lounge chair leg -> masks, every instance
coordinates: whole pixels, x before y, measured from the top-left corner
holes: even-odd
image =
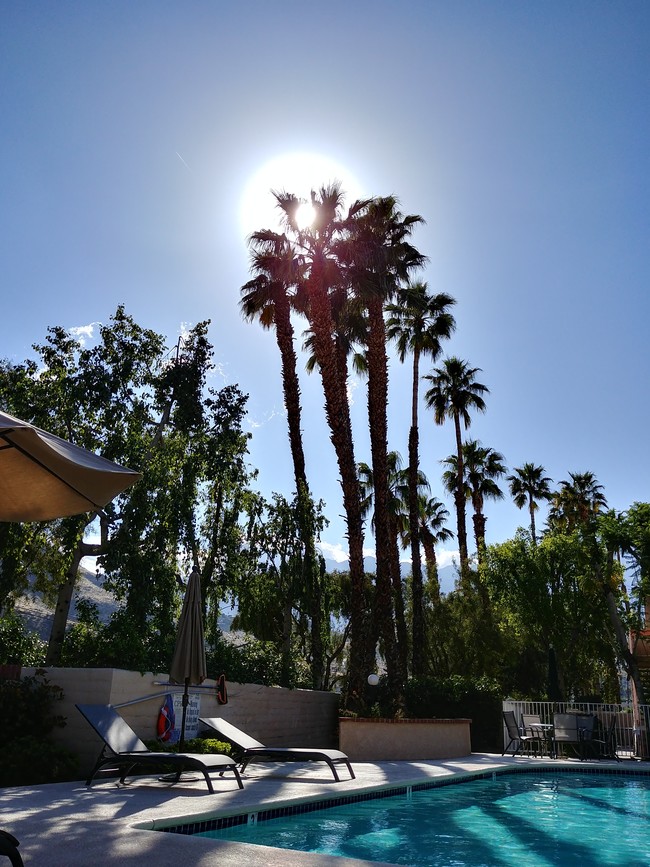
[[[334,778],[335,781],[339,783],[340,779],[333,763],[330,759],[326,758],[325,759],[325,760],[333,774]]]
[[[17,849],[19,845],[19,841],[6,831],[0,830],[0,854],[9,857],[12,867],[24,867],[23,861],[21,856]]]

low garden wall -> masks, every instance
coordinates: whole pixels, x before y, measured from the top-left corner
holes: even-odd
[[[247,684],[227,683],[228,702],[225,706],[218,703],[215,681],[208,679],[198,688],[190,687],[190,694],[200,696],[200,717],[220,716],[269,746],[338,747],[337,729],[339,698],[335,693]],[[139,673],[116,669],[48,668],[44,672],[50,683],[62,688],[65,697],[53,710],[66,718],[66,726],[53,732],[53,739],[79,756],[81,775],[85,775],[94,764],[103,743],[76,708],[75,704],[109,704],[115,706],[142,740],[156,738],[156,725],[160,708],[167,693],[182,693],[182,686],[163,686],[169,682],[167,674]],[[33,675],[38,669],[22,668],[22,676]]]
[[[407,761],[464,757],[471,753],[470,719],[386,719],[364,718],[341,718],[339,722],[340,730],[339,737],[340,749],[347,754],[352,761]]]

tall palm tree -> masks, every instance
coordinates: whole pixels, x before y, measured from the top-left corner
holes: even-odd
[[[453,538],[453,532],[446,527],[449,513],[444,504],[435,497],[431,497],[422,489],[418,498],[418,526],[420,539],[424,550],[427,574],[427,580],[429,596],[434,603],[438,602],[440,598],[440,586],[439,582],[435,546]],[[409,547],[411,542],[410,535],[410,520],[402,536],[403,547]]]
[[[412,569],[411,581],[412,607],[412,670],[414,677],[423,674],[423,658],[420,650],[423,646],[424,632],[423,586],[420,549],[418,474],[419,470],[419,436],[418,411],[420,374],[419,367],[421,356],[427,356],[435,363],[442,351],[442,340],[449,338],[455,329],[455,320],[449,310],[455,303],[455,299],[444,293],[429,295],[427,283],[417,282],[408,284],[399,291],[397,303],[387,305],[387,339],[395,341],[399,359],[403,364],[408,352],[413,354],[411,417],[408,445],[409,455],[409,516]]]
[[[245,320],[252,321],[257,318],[264,329],[274,328],[276,340],[281,358],[282,381],[296,488],[307,484],[301,426],[301,406],[296,354],[294,346],[294,331],[291,319],[291,309],[295,302],[295,291],[301,276],[301,268],[292,246],[286,236],[269,231],[253,232],[249,239],[250,257],[250,271],[256,275],[241,288],[240,310]]]
[[[377,562],[376,582],[377,586],[376,599],[378,617],[385,645],[388,682],[396,707],[400,705],[406,675],[399,652],[393,644],[392,588],[400,581],[399,564],[391,555],[391,547],[387,409],[388,401],[388,366],[386,328],[384,308],[413,271],[423,265],[425,258],[409,241],[413,231],[423,220],[417,215],[404,216],[399,210],[397,200],[390,196],[371,200],[346,223],[348,237],[338,250],[346,268],[346,275],[355,300],[362,305],[367,317],[365,344],[368,379],[368,409],[375,506],[375,538]]]
[[[405,609],[399,555],[399,541],[407,519],[405,508],[407,488],[407,475],[403,469],[400,455],[393,451],[388,454],[389,476],[389,500],[388,504],[389,520],[391,575],[393,595],[393,611],[397,641],[397,649],[401,669],[406,673],[408,665],[408,634],[406,624]],[[376,532],[376,519],[374,475],[371,467],[366,463],[361,462],[358,468],[364,518],[372,513],[371,522],[372,529]]]
[[[527,505],[530,516],[531,537],[534,545],[536,545],[536,537],[535,514],[539,507],[539,501],[543,500],[550,501],[553,496],[550,487],[553,480],[544,475],[544,467],[527,461],[521,467],[513,469],[513,474],[507,477],[509,484],[510,492],[516,506],[520,509]]]
[[[461,422],[467,430],[471,423],[470,410],[484,412],[486,408],[482,395],[489,393],[489,388],[475,380],[480,368],[471,368],[467,362],[455,357],[451,357],[444,360],[441,368],[434,368],[433,374],[423,377],[431,383],[431,388],[424,394],[427,407],[433,409],[436,424],[442,425],[447,418],[454,421],[457,455],[457,480],[454,496],[457,515],[457,534],[461,572],[461,577],[465,577],[468,570],[468,558],[464,485],[464,467],[462,445]]]
[[[560,481],[560,488],[553,498],[553,502],[549,516],[549,525],[570,532],[580,526],[585,526],[602,510],[608,505],[603,490],[603,486],[599,484],[593,472],[588,471],[583,473],[569,473],[570,481],[564,480]]]
[[[465,498],[471,500],[474,512],[473,519],[475,540],[479,564],[483,561],[485,546],[485,527],[487,519],[483,510],[485,499],[502,499],[504,495],[496,481],[506,473],[503,455],[489,447],[485,447],[475,440],[468,440],[463,445],[463,459],[465,470]],[[453,455],[442,461],[448,468],[443,475],[443,482],[449,493],[454,493],[458,479],[457,464],[457,457]]]
[[[286,410],[297,497],[299,525],[304,552],[304,578],[310,601],[312,686],[321,688],[324,675],[322,633],[322,600],[320,570],[315,544],[312,500],[307,479],[301,427],[301,403],[291,311],[295,307],[296,291],[302,277],[302,266],[287,236],[262,229],[249,237],[250,269],[255,276],[241,288],[240,309],[244,318],[251,321],[257,318],[264,329],[275,328],[276,341],[280,352],[284,401]]]
[[[336,248],[342,237],[343,194],[337,182],[312,191],[311,200],[315,218],[310,226],[300,229],[295,216],[301,202],[294,194],[275,191],[276,202],[283,215],[283,226],[292,243],[302,269],[296,300],[308,320],[313,338],[313,348],[324,391],[326,417],[336,455],[341,481],[349,547],[351,587],[350,654],[347,689],[349,705],[362,701],[367,673],[374,661],[370,627],[365,604],[365,580],[363,562],[363,523],[347,391],[347,370],[343,370],[334,337],[336,330],[334,307],[338,297],[345,294],[345,280]],[[364,207],[364,202],[355,202],[347,212],[347,221]]]

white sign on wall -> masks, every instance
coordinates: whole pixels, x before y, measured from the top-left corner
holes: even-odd
[[[185,740],[189,740],[198,736],[200,711],[200,697],[197,693],[188,695],[189,702],[187,708],[185,731]],[[183,709],[182,705],[183,693],[173,693],[172,697],[174,710],[175,724],[169,739],[169,743],[178,743],[180,739],[182,723],[182,719]]]

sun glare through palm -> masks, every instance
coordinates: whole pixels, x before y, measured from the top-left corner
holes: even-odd
[[[298,208],[295,215],[296,222],[300,230],[301,229],[305,229],[313,223],[316,211],[310,202],[303,202]]]
[[[343,166],[329,157],[309,152],[294,152],[275,157],[263,164],[251,177],[242,194],[240,209],[241,227],[245,235],[263,228],[278,231],[280,227],[280,214],[271,191],[275,190],[292,193],[306,202],[298,210],[297,217],[299,228],[305,228],[312,222],[314,214],[310,201],[310,191],[339,180],[347,204],[361,196],[359,181]]]

